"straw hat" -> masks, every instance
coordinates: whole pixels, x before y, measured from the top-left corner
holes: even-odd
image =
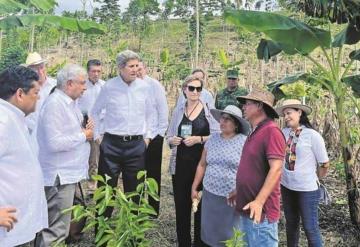
[[[244,96],[237,97],[237,99],[240,103],[241,104],[245,104],[246,99],[247,100],[251,100],[260,102],[264,103],[268,107],[271,112],[271,117],[278,118],[279,116],[278,114],[273,107],[275,99],[274,95],[270,92],[265,90],[254,88],[248,95]]]
[[[46,62],[47,60],[42,58],[39,53],[35,52],[31,53],[29,53],[26,60],[25,65],[26,66],[38,65]]]
[[[240,123],[242,127],[241,129],[241,133],[247,136],[250,130],[250,127],[249,122],[242,118],[242,113],[240,109],[236,106],[232,105],[228,105],[224,110],[215,109],[211,109],[210,111],[214,118],[219,122],[222,114],[225,113],[230,115],[237,119]]]
[[[283,110],[287,108],[290,108],[299,109],[306,113],[308,115],[310,114],[312,110],[309,106],[302,104],[299,100],[293,99],[286,99],[288,100],[284,100],[281,106],[280,106],[275,109],[279,115],[279,116],[283,117],[284,115]]]

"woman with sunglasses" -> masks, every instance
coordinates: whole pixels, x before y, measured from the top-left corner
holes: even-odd
[[[200,159],[204,144],[208,139],[210,134],[219,131],[219,123],[212,117],[208,106],[200,100],[200,93],[204,82],[199,78],[192,76],[185,78],[185,91],[186,101],[175,107],[169,127],[167,135],[167,140],[171,148],[170,169],[172,176],[176,216],[176,225],[178,244],[179,247],[192,247],[191,232],[191,210],[192,206],[191,193],[191,189],[198,163]],[[194,247],[206,246],[201,240],[200,233],[201,209],[194,214]],[[200,183],[198,189],[202,189]]]
[[[307,115],[311,113],[311,108],[294,99],[289,99],[284,101],[280,107],[276,108],[277,113],[284,118],[285,123],[287,127],[282,130],[287,142],[286,152],[281,181],[281,192],[286,224],[287,246],[292,247],[298,246],[299,240],[299,235],[300,217],[308,242],[308,246],[315,247],[322,247],[322,241],[318,221],[318,207],[320,196],[320,192],[317,179],[325,176],[330,165],[323,138],[318,132],[314,130],[309,121]]]
[[[202,209],[201,222],[201,239],[208,245],[214,247],[222,247],[226,245],[223,241],[230,239],[233,235],[233,228],[238,226],[239,222],[239,217],[234,208],[227,204],[227,196],[236,188],[236,175],[242,151],[250,126],[248,122],[242,118],[242,113],[240,109],[233,105],[229,105],[223,110],[211,109],[211,114],[220,124],[221,133],[216,133],[211,135],[204,148],[201,159],[198,165],[194,181],[192,187],[192,196],[193,200],[198,198],[198,187],[203,179]]]

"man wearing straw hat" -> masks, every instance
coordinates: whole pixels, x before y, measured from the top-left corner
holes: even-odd
[[[274,96],[269,92],[258,89],[254,89],[248,95],[237,98],[243,106],[244,116],[251,124],[252,130],[247,139],[244,145],[242,155],[237,173],[236,182],[236,190],[229,195],[229,203],[236,206],[236,210],[241,214],[240,225],[240,230],[245,233],[244,239],[249,247],[255,247],[262,246],[273,247],[278,246],[278,237],[277,224],[280,217],[280,179],[285,152],[285,140],[281,131],[273,120],[279,116],[273,108]]]
[[[33,70],[38,74],[39,78],[38,83],[40,87],[40,93],[39,91],[40,98],[37,102],[36,107],[36,111],[32,113],[26,117],[26,123],[28,128],[31,135],[31,139],[34,144],[35,151],[38,153],[38,147],[36,139],[36,135],[37,123],[40,110],[45,100],[50,93],[51,89],[56,86],[56,80],[47,76],[46,68],[45,63],[46,65],[47,60],[42,58],[38,52],[34,52],[28,54],[26,61],[24,65],[25,66]]]

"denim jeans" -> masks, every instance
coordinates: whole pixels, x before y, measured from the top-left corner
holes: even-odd
[[[300,217],[308,242],[308,246],[313,247],[322,247],[322,241],[318,223],[318,207],[320,194],[320,190],[310,191],[296,191],[290,190],[283,186],[281,186],[281,190],[284,212],[286,220],[286,224],[287,244],[288,247],[297,247],[299,242],[299,237]]]
[[[246,243],[248,247],[278,247],[278,222],[269,223],[266,218],[262,223],[256,224],[247,216],[242,216],[241,214],[240,219],[239,230],[245,234],[243,239]]]

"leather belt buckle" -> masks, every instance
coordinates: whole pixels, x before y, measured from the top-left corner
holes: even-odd
[[[132,140],[132,136],[122,136],[122,141],[127,142]]]

